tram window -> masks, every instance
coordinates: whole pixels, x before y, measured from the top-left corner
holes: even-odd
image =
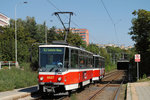
[[[91,68],[92,66],[92,58],[88,58],[87,63],[87,67]]]
[[[95,57],[95,68],[98,68],[99,61],[97,57]]]
[[[86,58],[86,67],[89,67],[89,58],[86,57],[85,60]]]
[[[64,67],[67,68],[69,67],[69,50],[70,49],[66,48],[65,55]]]
[[[102,68],[102,61],[100,59],[99,64],[99,68]]]
[[[98,68],[98,62],[100,61],[96,60],[95,65],[96,63],[95,68]]]
[[[93,58],[90,58],[90,62],[91,66],[89,67],[94,67],[93,64]]]
[[[102,64],[102,68],[104,68],[105,64],[103,60]]]
[[[73,68],[77,68],[78,66],[78,50],[71,50],[71,67]]]
[[[100,68],[101,66],[101,62],[99,57],[98,59],[98,63],[97,67]]]
[[[85,60],[84,59],[81,55],[79,58],[79,67],[82,68],[84,67]]]

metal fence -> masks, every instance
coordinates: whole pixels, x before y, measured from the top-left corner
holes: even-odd
[[[2,69],[2,66],[9,66],[9,69],[11,69],[10,65],[11,66],[12,66],[16,65],[16,61],[0,61],[0,69]]]

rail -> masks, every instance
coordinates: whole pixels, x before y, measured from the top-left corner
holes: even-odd
[[[100,89],[87,99],[87,100],[91,100],[95,98],[96,96],[97,95],[101,93],[104,89],[110,85],[111,81],[112,81],[113,81],[119,77],[122,72],[118,73],[120,74],[116,73],[115,74],[119,74],[113,78],[111,79],[113,80],[110,81],[104,86]],[[117,93],[118,92],[114,93],[117,94]],[[114,73],[112,74],[114,75]],[[115,94],[115,96],[116,96],[116,95]]]
[[[124,78],[121,83],[116,92],[115,91],[114,99],[112,100],[118,100],[121,88],[122,88],[122,85],[125,79],[126,78]]]

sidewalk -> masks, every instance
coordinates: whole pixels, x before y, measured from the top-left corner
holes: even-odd
[[[150,100],[150,81],[146,82],[140,82],[132,83],[128,83],[127,90],[127,100]]]
[[[24,97],[32,95],[30,94],[36,92],[37,92],[37,86],[32,86],[30,87],[24,88],[12,90],[13,91],[0,92],[0,100],[14,100]]]

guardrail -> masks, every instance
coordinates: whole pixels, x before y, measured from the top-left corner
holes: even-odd
[[[10,66],[16,65],[16,61],[0,61],[0,69],[2,69],[2,66],[9,66],[9,70],[10,68]]]

